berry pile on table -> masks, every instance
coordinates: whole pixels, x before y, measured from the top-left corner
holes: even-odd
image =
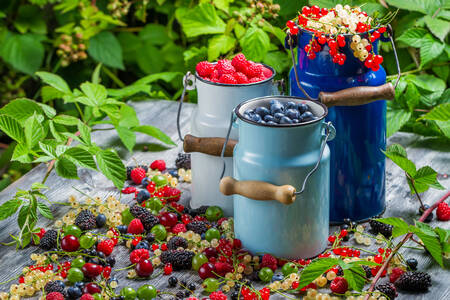
[[[128,170],[129,185],[123,189],[121,199],[111,196],[104,201],[97,197],[88,197],[82,202],[71,196],[69,203],[72,208],[61,220],[57,220],[53,229],[41,229],[36,235],[40,241],[37,246],[43,250],[41,254],[33,253],[30,257],[34,264],[25,267],[17,282],[11,285],[8,293],[0,293],[0,299],[17,299],[33,296],[42,291],[40,299],[55,300],[71,299],[92,300],[109,299],[113,300],[156,299],[241,299],[245,300],[268,299],[275,294],[290,298],[300,295],[307,299],[338,299],[343,296],[350,300],[363,299],[365,295],[353,290],[354,282],[349,281],[348,272],[339,265],[335,265],[304,284],[300,276],[302,271],[322,260],[339,259],[349,265],[354,262],[358,262],[362,276],[368,280],[378,272],[380,266],[392,251],[385,242],[392,234],[392,226],[371,220],[369,233],[363,226],[349,221],[336,232],[328,237],[329,247],[315,259],[284,260],[273,256],[249,253],[240,240],[234,237],[232,218],[224,217],[221,209],[216,206],[189,208],[179,203],[181,191],[177,188],[179,181],[190,181],[190,160],[188,155],[180,154],[176,162],[177,168],[166,168],[165,161],[157,160],[149,165],[130,166]],[[411,257],[405,261],[396,256],[382,275],[389,282],[378,284],[369,299],[394,299],[397,295],[397,289],[413,292],[426,292],[431,285],[431,278],[428,273],[417,271],[418,261]],[[352,239],[369,246],[374,239],[380,245],[375,255],[365,249],[343,244]],[[128,280],[139,280],[143,283],[136,289],[128,285],[118,288],[120,272],[126,273]],[[128,248],[127,267],[117,268],[116,254]],[[195,280],[188,282],[182,279],[182,272],[192,270],[198,274]],[[166,277],[167,286],[163,289],[151,285],[152,279]],[[129,205],[123,203],[128,194],[134,198]],[[364,252],[371,255],[363,256]]]

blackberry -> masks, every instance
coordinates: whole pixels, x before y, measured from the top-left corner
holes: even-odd
[[[160,257],[161,261],[165,264],[170,263],[172,264],[174,270],[187,270],[191,269],[192,265],[192,260],[195,254],[193,252],[184,250],[166,250],[168,251],[163,251]]]
[[[44,290],[46,294],[48,294],[52,292],[56,292],[63,293],[64,291],[65,286],[63,282],[59,280],[54,280],[56,281],[50,281],[45,285]]]
[[[432,285],[431,280],[431,276],[424,272],[406,272],[399,277],[395,283],[396,287],[402,290],[414,292],[426,292],[431,285]]]
[[[178,157],[176,159],[175,164],[178,169],[182,168],[187,169],[191,169],[191,154],[181,153],[182,152],[178,153]]]
[[[378,284],[375,289],[376,290],[380,291],[382,294],[390,300],[394,300],[397,296],[398,294],[394,285],[395,284],[389,283],[385,283],[387,284]]]
[[[186,249],[188,247],[188,243],[186,239],[182,237],[178,236],[173,236],[169,241],[167,244],[168,249],[173,250],[175,250],[181,247]]]
[[[135,204],[130,209],[130,213],[136,218],[140,219],[142,223],[144,226],[145,230],[151,230],[152,227],[158,224],[159,224],[159,219],[155,216],[149,211],[145,208]]]
[[[147,209],[137,204],[134,204],[134,205],[130,207],[130,212],[135,218],[139,218],[139,216],[148,212]]]
[[[40,241],[39,247],[45,250],[49,250],[57,247],[57,242],[58,232],[55,230],[48,230],[44,235]]]
[[[75,225],[77,225],[80,229],[84,230],[88,230],[96,228],[96,219],[93,213],[89,210],[82,210],[77,216],[75,220]]]
[[[376,234],[380,233],[387,238],[391,237],[392,233],[393,226],[391,225],[382,223],[373,219],[372,218],[369,222],[370,225],[373,232]]]
[[[155,235],[152,233],[148,233],[145,239],[151,244],[155,241]]]
[[[363,268],[365,272],[366,276],[366,278],[371,278],[372,276],[371,268],[370,267],[366,265],[362,265]]]
[[[148,166],[146,165],[140,165],[137,167],[139,167],[145,170],[145,172],[148,172]]]
[[[193,221],[186,225],[187,230],[190,230],[198,234],[200,234],[204,233],[208,230],[208,226],[206,222],[200,221]]]

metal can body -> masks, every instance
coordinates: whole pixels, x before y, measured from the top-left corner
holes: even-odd
[[[198,106],[192,117],[191,124],[191,133],[199,137],[223,137],[226,135],[233,109],[242,102],[250,99],[263,96],[272,95],[274,91],[273,79],[275,72],[271,69],[274,73],[272,77],[260,82],[252,84],[237,85],[219,84],[204,80],[196,76],[196,86],[198,94]],[[223,166],[223,160],[219,157],[198,153],[191,153],[192,180],[191,191],[192,196],[191,201],[191,207],[197,208],[203,205],[216,205],[222,207],[226,216],[233,216],[233,202],[231,197],[221,194],[218,185]],[[233,167],[233,158],[225,158],[226,164],[226,174],[231,175]],[[237,130],[232,130],[231,135],[231,139],[238,139],[238,134]]]
[[[382,213],[385,207],[385,158],[382,152],[386,146],[386,101],[378,101],[369,104],[357,106],[339,106],[330,108],[327,119],[333,123],[339,133],[335,140],[329,143],[331,154],[330,216],[330,222],[335,223],[341,223],[347,218],[356,221],[364,220]],[[298,60],[297,69],[301,84],[308,94],[313,97],[317,97],[320,91],[333,92],[352,87],[361,86],[375,86],[384,84],[386,80],[386,73],[382,66],[378,71],[367,70],[359,59],[355,58],[349,46],[351,42],[351,36],[346,36],[346,46],[342,49],[347,58],[343,66],[333,63],[328,51],[329,47],[325,45],[314,60],[307,59],[304,48],[309,42],[312,36],[309,32],[303,31],[298,40]],[[297,85],[293,68],[290,74],[290,93],[295,96],[304,97]],[[374,44],[374,51],[377,52],[377,40]]]
[[[325,149],[318,168],[309,179],[303,193],[290,205],[284,205],[276,201],[258,201],[234,194],[234,227],[237,238],[241,239],[246,248],[253,253],[270,253],[278,257],[293,259],[314,257],[326,248],[329,229],[329,174],[330,152],[328,146],[324,145]],[[279,185],[289,184],[300,190],[304,179],[318,161],[321,145],[323,141],[324,120],[308,125],[284,128],[276,127],[258,126],[238,119],[237,124],[240,139],[234,150],[234,177],[238,180],[257,180]],[[289,100],[295,98],[285,97]]]

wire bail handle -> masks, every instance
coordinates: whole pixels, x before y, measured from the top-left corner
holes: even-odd
[[[190,90],[194,90],[196,86],[195,81],[196,83],[196,79],[194,75],[193,75],[189,70],[183,78],[183,89],[178,108],[177,115],[177,130],[179,138],[181,141],[185,141],[181,133],[180,120],[181,112],[184,99],[186,95],[186,91]]]

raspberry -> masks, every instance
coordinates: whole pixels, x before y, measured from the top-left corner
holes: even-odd
[[[269,78],[271,77],[273,73],[272,72],[270,69],[263,66],[262,68],[262,72],[265,78]]]
[[[449,221],[450,219],[450,208],[448,204],[444,202],[443,202],[439,204],[436,211],[436,215],[439,221]]]
[[[181,232],[186,232],[187,230],[185,225],[181,223],[177,224],[171,229],[172,233],[177,234]]]
[[[133,234],[140,234],[144,232],[144,227],[141,221],[142,220],[135,218],[137,219],[133,219],[128,226],[128,231],[126,232]]]
[[[220,76],[219,72],[216,68],[212,73],[210,79],[210,80],[214,82],[219,80]],[[189,169],[191,168],[186,168]]]
[[[331,291],[334,293],[340,294],[344,294],[348,289],[348,284],[346,279],[342,277],[337,277],[331,282],[330,287]]]
[[[80,299],[81,300],[93,300],[95,299],[91,294],[85,293],[87,294],[83,294]]]
[[[59,292],[52,292],[48,294],[47,293],[46,300],[64,300],[64,295]]]
[[[237,80],[238,84],[247,84],[249,82],[247,77],[244,73],[238,72],[234,74],[235,79]]]
[[[229,84],[238,84],[238,82],[232,74],[224,74],[220,77],[219,81],[220,83]]]
[[[202,77],[209,77],[212,73],[214,70],[214,65],[211,63],[207,61],[202,61],[197,64],[196,69],[197,73]]]
[[[132,180],[135,184],[141,184],[141,183],[143,179],[146,175],[146,171],[142,168],[141,167],[137,167],[132,170],[130,176]]]
[[[225,74],[232,74],[236,72],[235,68],[234,68],[229,60],[223,59],[225,60],[219,60],[217,63],[216,68],[218,71],[220,76],[224,75]]]
[[[264,80],[266,78],[254,77],[250,79],[249,82],[250,83],[256,83]]]
[[[261,268],[265,267],[269,267],[270,268],[274,271],[276,270],[277,266],[277,259],[271,255],[269,254],[265,254],[262,258]]]
[[[113,252],[114,246],[115,245],[113,241],[111,239],[107,239],[100,242],[97,246],[97,251],[99,251],[103,253],[107,256],[108,256]]]
[[[262,73],[262,65],[253,63],[249,63],[248,68],[247,66],[247,71],[245,74],[250,78],[256,77],[260,77]]]
[[[392,273],[390,275],[389,279],[391,283],[395,283],[395,282],[405,271],[403,269],[396,267],[392,269]]]
[[[244,54],[240,53],[233,58],[231,63],[236,70],[243,73],[246,71],[248,62]]]
[[[165,199],[169,202],[175,202],[179,200],[180,200],[181,192],[179,189],[171,187],[166,187],[168,188],[164,190],[164,195]]]
[[[227,296],[221,291],[216,291],[214,292],[209,295],[209,299],[212,300],[227,300]]]
[[[166,164],[164,160],[156,160],[152,162],[150,166],[151,169],[157,169],[162,172],[166,169]]]
[[[135,249],[130,253],[130,257],[129,258],[131,263],[133,264],[137,263],[141,260],[148,259],[150,256],[149,251],[146,249]]]

